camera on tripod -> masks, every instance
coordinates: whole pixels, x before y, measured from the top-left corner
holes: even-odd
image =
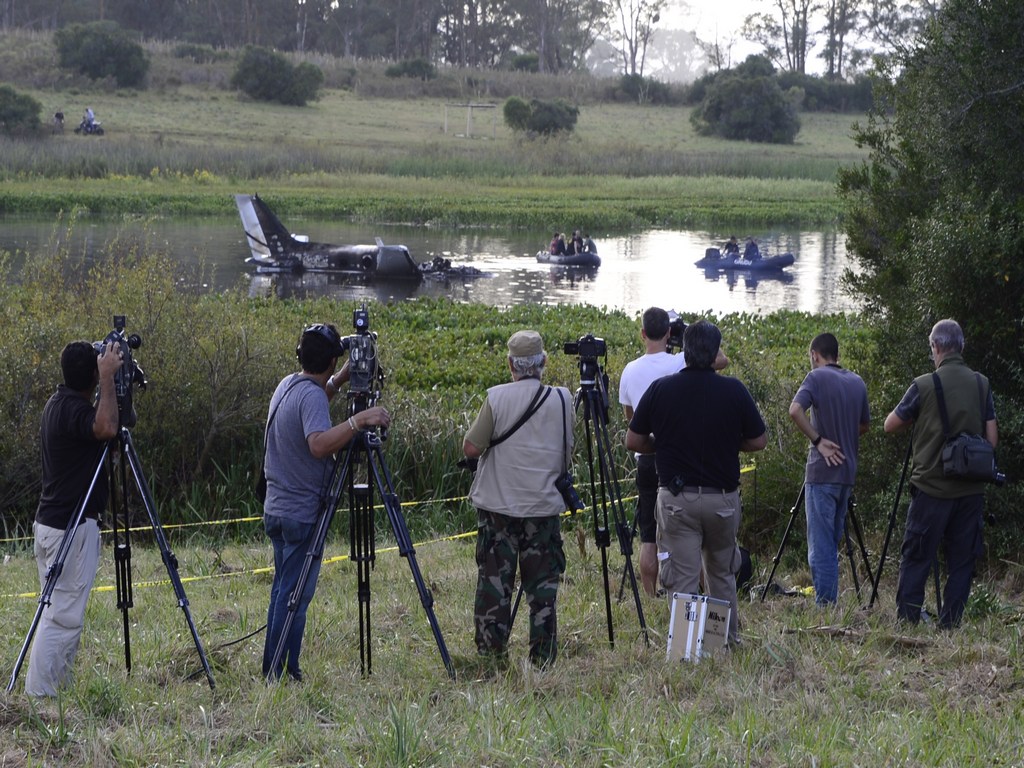
[[[565,354],[575,355],[579,356],[582,360],[595,360],[600,356],[606,356],[607,352],[606,344],[604,339],[596,337],[589,333],[582,336],[575,342],[566,342],[563,346],[563,350]]]
[[[370,331],[370,320],[368,311],[365,304],[353,311],[353,327],[356,333],[342,340],[342,348],[349,351],[349,393],[355,395],[361,394],[370,395],[379,376],[377,361],[376,333]]]
[[[121,352],[121,366],[115,376],[115,389],[121,426],[133,427],[137,418],[132,403],[132,385],[136,386],[140,389],[145,389],[147,385],[145,374],[133,358],[132,351],[141,348],[142,340],[138,334],[126,334],[126,315],[113,315],[113,329],[103,340],[93,342],[93,349],[100,355],[108,343],[113,343]]]
[[[671,353],[682,350],[683,344],[683,337],[687,324],[673,309],[667,312],[670,321],[669,328],[669,335],[667,345],[668,351]]]

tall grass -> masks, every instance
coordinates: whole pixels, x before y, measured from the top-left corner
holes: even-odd
[[[777,597],[740,603],[744,645],[734,653],[695,663],[666,664],[668,605],[663,601],[643,600],[652,644],[643,643],[633,600],[614,603],[623,559],[610,551],[614,647],[608,643],[602,568],[584,518],[565,522],[568,569],[559,594],[559,659],[543,673],[528,665],[524,615],[515,623],[508,666],[491,665],[476,657],[472,637],[472,599],[475,577],[472,542],[417,543],[416,557],[435,599],[434,610],[457,675],[449,681],[404,561],[381,541],[370,590],[372,676],[359,675],[359,629],[354,569],[344,560],[325,564],[306,630],[303,684],[266,685],[259,673],[263,625],[270,575],[251,573],[270,564],[270,549],[262,537],[214,549],[171,541],[216,682],[212,691],[199,671],[199,660],[157,551],[143,545],[134,547],[135,580],[156,582],[136,589],[131,618],[132,675],[125,675],[120,616],[109,591],[91,596],[74,684],[59,701],[33,703],[19,690],[0,696],[0,752],[8,764],[83,766],[164,765],[229,766],[340,765],[389,766],[758,766],[891,765],[956,767],[1018,764],[1024,733],[1021,717],[1019,605],[1005,583],[980,577],[978,594],[988,594],[989,609],[953,632],[901,625],[893,617],[894,565],[887,565],[875,611],[865,612],[846,578],[838,608],[820,612],[809,597]],[[34,601],[9,595],[36,587],[35,565],[27,553],[5,563],[0,618],[9,629],[0,645],[3,658],[13,662],[34,609]],[[98,585],[113,583],[113,558],[103,554]],[[328,558],[346,555],[348,544],[340,536],[328,543]],[[779,571],[785,583],[806,584],[806,571]],[[585,531],[585,551],[576,544],[579,527]],[[763,562],[754,578],[766,578]]]

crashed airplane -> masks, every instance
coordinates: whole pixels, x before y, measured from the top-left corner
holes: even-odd
[[[387,245],[378,237],[375,245],[335,245],[311,242],[306,236],[292,234],[257,195],[237,194],[235,198],[251,254],[247,261],[255,266],[257,273],[331,272],[350,273],[390,280],[419,280],[426,276],[439,277],[459,276],[464,277],[483,276],[482,272],[476,268],[464,266],[452,266],[449,260],[439,257],[418,266],[405,245]]]

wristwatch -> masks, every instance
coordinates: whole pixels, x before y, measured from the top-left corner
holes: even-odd
[[[815,439],[811,441],[811,445],[814,447],[818,446],[822,439],[822,435],[820,433]]]

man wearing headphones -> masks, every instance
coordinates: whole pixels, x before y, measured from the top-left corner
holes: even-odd
[[[264,463],[267,485],[264,513],[265,530],[274,547],[274,576],[271,589],[263,663],[263,675],[272,680],[279,679],[284,671],[297,682],[302,680],[299,658],[306,619],[306,612],[315,590],[320,568],[320,560],[313,561],[305,590],[299,601],[279,665],[275,670],[270,668],[288,611],[289,598],[297,585],[310,541],[314,535],[322,496],[326,493],[335,453],[350,442],[356,433],[371,426],[389,427],[391,417],[384,408],[377,406],[365,409],[332,426],[328,403],[349,378],[348,362],[337,372],[337,362],[344,350],[341,337],[334,325],[314,324],[303,331],[296,350],[301,370],[282,379],[270,401],[266,431],[266,450]]]

